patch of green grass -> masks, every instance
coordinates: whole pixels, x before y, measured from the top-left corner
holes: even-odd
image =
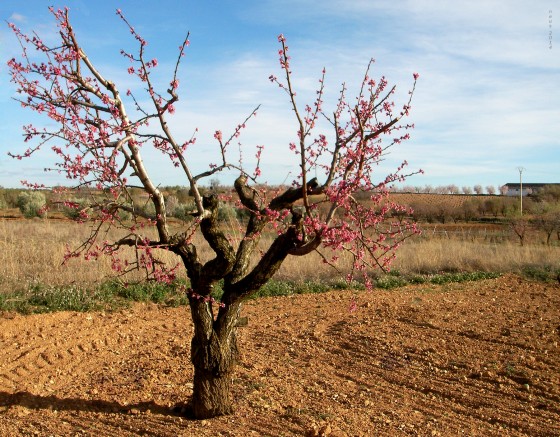
[[[404,286],[409,284],[406,278],[399,276],[389,274],[378,278],[375,282],[375,286],[378,288],[387,289],[391,289]]]
[[[279,296],[286,296],[298,294],[307,294],[322,293],[333,289],[328,282],[308,281],[285,281],[272,279],[264,285],[259,291],[251,295],[251,298]]]
[[[254,298],[262,297],[279,296],[286,296],[290,295],[297,294],[297,287],[293,282],[287,281],[279,281],[272,279],[265,284],[262,288],[251,296]]]
[[[179,283],[169,285],[150,282],[146,283],[127,285],[114,281],[110,281],[92,289],[78,285],[58,286],[50,286],[39,284],[32,285],[26,290],[19,290],[9,293],[0,293],[0,311],[14,311],[26,314],[35,313],[42,313],[60,311],[77,311],[82,312],[100,310],[115,310],[127,306],[132,302],[152,302],[172,306],[184,305],[189,302]]]
[[[127,284],[116,281],[110,281],[93,288],[76,285],[61,286],[33,285],[24,290],[19,290],[9,293],[0,293],[0,311],[14,311],[27,314],[60,311],[75,311],[114,310],[128,306],[133,302],[152,302],[157,304],[176,307],[189,304],[185,291],[188,285],[184,280],[169,284],[150,282]],[[349,283],[341,279],[326,281],[289,281],[272,279],[257,292],[252,295],[252,299],[264,297],[323,293],[332,290],[365,290],[364,284],[356,281]],[[436,284],[444,284],[494,278],[498,277],[499,273],[477,272],[443,273],[432,275],[417,275],[407,276],[395,271],[389,274],[377,277],[374,281],[374,287],[388,290],[411,284],[431,283]],[[223,294],[223,282],[214,285],[212,297],[219,302]],[[533,278],[538,274],[531,272]]]
[[[560,267],[556,267],[556,268],[551,265],[542,265],[537,266],[527,266],[522,269],[521,274],[526,278],[533,280],[544,282],[551,282],[556,281],[560,274]]]
[[[279,296],[287,296],[299,294],[312,294],[323,293],[334,290],[346,290],[350,289],[357,290],[362,290],[366,287],[362,284],[354,281],[350,283],[343,280],[327,281],[289,281],[272,279],[267,283],[257,292],[251,295],[252,298]]]
[[[117,282],[110,282],[101,286],[109,288],[116,297],[124,299],[125,301],[140,302],[150,302],[174,307],[188,304],[188,299],[184,291],[186,288],[186,283],[183,281],[177,281],[170,284],[154,282],[146,282],[131,284],[124,284]]]
[[[329,282],[330,289],[333,290],[349,290],[347,289],[356,290],[361,290],[359,291],[365,290],[365,285],[362,283],[357,281],[353,281],[349,283],[345,280],[341,278],[341,279],[336,280]]]
[[[66,310],[73,311],[88,311],[106,309],[112,309],[116,307],[116,303],[102,290],[95,290],[91,291],[81,287],[74,285],[64,287],[54,286],[46,286],[39,284],[34,284],[27,290],[20,290],[9,293],[4,293],[0,295],[0,310],[9,311],[15,311],[26,314],[35,313],[42,313]]]
[[[482,272],[469,272],[449,273],[445,273],[434,275],[429,278],[429,282],[435,284],[459,283],[464,282],[471,281],[475,281],[487,279],[493,279],[497,278],[502,274],[493,272]]]
[[[187,300],[183,290],[182,283],[180,282],[169,284],[153,282],[149,282],[130,284],[124,284],[117,282],[109,282],[102,285],[100,288],[117,297],[119,297],[127,301],[142,302],[151,302],[159,304],[185,304]]]
[[[420,275],[412,275],[408,280],[410,284],[423,284],[427,282],[428,280],[426,276]]]
[[[377,288],[386,289],[391,289],[413,284],[420,284],[429,283],[441,285],[451,283],[459,283],[469,281],[474,281],[486,279],[493,279],[499,277],[501,273],[489,272],[446,272],[434,274],[428,274],[422,275],[418,274],[410,275],[404,275],[392,273],[378,277],[374,283]]]

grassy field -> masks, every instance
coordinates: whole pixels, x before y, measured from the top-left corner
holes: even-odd
[[[35,219],[37,220],[0,220],[0,291],[4,292],[27,288],[38,284],[61,285],[76,284],[80,285],[95,284],[105,281],[112,276],[109,260],[87,261],[80,259],[72,259],[65,265],[61,265],[67,247],[75,248],[85,239],[89,231],[88,225],[68,221]],[[426,226],[423,236],[409,239],[403,244],[393,265],[393,276],[400,275],[406,276],[447,272],[520,272],[526,269],[560,269],[560,247],[537,244],[520,245],[513,240],[501,240],[487,236],[481,231],[475,235],[472,230],[453,233],[446,231],[434,232],[434,225]],[[318,255],[313,254],[304,258],[288,257],[275,279],[284,281],[336,281],[342,274],[323,263]],[[167,263],[174,264],[178,261],[171,253],[165,256]],[[200,253],[202,258],[212,256],[208,247]],[[348,259],[340,261],[342,272],[347,267]]]

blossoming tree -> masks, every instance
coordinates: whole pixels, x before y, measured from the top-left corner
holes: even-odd
[[[141,98],[129,90],[122,90],[92,63],[71,26],[68,10],[50,9],[58,25],[59,43],[50,47],[35,34],[28,35],[10,24],[22,47],[22,57],[7,62],[22,105],[55,121],[55,130],[24,125],[26,151],[11,155],[21,160],[48,146],[57,157],[57,170],[69,179],[73,190],[83,187],[96,188],[87,208],[68,199],[65,206],[77,208],[81,221],[91,223],[92,234],[80,247],[68,252],[68,257],[111,257],[113,269],[122,274],[135,270],[144,271],[147,279],[173,283],[181,265],[186,271],[190,286],[187,290],[194,330],[190,355],[195,370],[191,413],[197,418],[207,418],[232,412],[231,375],[238,356],[236,336],[242,302],[260,289],[277,271],[287,256],[302,257],[318,250],[326,263],[335,263],[339,254],[346,251],[352,262],[349,278],[359,273],[369,287],[368,270],[388,267],[401,241],[417,231],[413,223],[391,219],[392,212],[402,212],[406,209],[389,201],[386,188],[393,182],[404,180],[406,162],[390,174],[378,178],[374,172],[387,148],[409,138],[408,130],[414,126],[400,122],[409,111],[417,74],[407,103],[397,110],[391,99],[395,91],[383,76],[378,82],[369,77],[369,65],[356,100],[349,103],[344,85],[332,112],[323,111],[324,69],[319,83],[316,100],[302,109],[297,103],[286,39],[279,35],[281,79],[273,75],[268,78],[284,92],[295,116],[294,142],[288,145],[299,167],[299,175],[290,187],[274,194],[254,188],[261,173],[260,157],[263,147],[258,148],[256,168],[249,171],[231,160],[229,147],[256,110],[227,137],[217,130],[214,136],[222,161],[195,175],[191,166],[195,138],[179,139],[174,136],[167,121],[179,99],[179,67],[189,43],[188,35],[180,46],[174,72],[163,92],[156,89],[151,75],[159,62],[147,56],[147,44],[118,9],[117,13],[136,40],[137,51],[120,53],[131,63],[128,72],[140,82],[149,99]],[[193,221],[178,232],[171,231],[164,195],[141,154],[150,147],[167,156],[170,165],[181,168],[194,200]],[[233,240],[219,224],[217,194],[203,195],[200,182],[226,170],[236,172],[234,190],[239,205],[249,213],[242,238]],[[153,215],[140,208],[130,190],[141,188],[153,205]],[[203,238],[212,250],[213,258],[202,261],[196,242]],[[367,193],[376,208],[369,208],[355,199],[358,192]],[[223,280],[223,295],[218,303],[212,297],[213,285]],[[165,252],[176,255],[176,265],[162,262],[158,254]],[[121,235],[110,242],[103,239],[109,228]],[[320,117],[331,127],[328,132],[317,132]],[[72,189],[59,189],[59,196],[71,195]],[[264,232],[273,238],[260,239]]]

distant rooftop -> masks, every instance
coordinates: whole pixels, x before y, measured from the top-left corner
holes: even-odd
[[[522,184],[524,188],[542,188],[542,187],[550,185],[555,186],[560,186],[560,183],[525,183],[525,182]],[[504,184],[510,188],[520,187],[521,183],[505,183],[507,184]]]

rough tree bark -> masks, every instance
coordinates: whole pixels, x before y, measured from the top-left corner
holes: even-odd
[[[191,358],[194,370],[193,396],[191,402],[193,416],[200,419],[208,418],[233,413],[233,400],[231,396],[231,386],[232,376],[238,357],[237,339],[236,335],[240,306],[239,304],[229,306],[218,321],[213,319],[211,302],[205,302],[191,298],[191,314],[195,328],[195,332],[191,344]]]

